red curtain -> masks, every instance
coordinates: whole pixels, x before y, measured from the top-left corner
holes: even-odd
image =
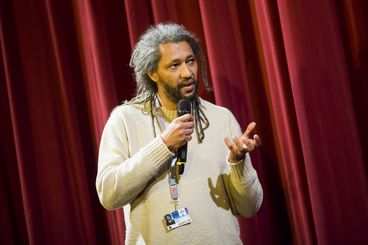
[[[94,186],[99,141],[103,127],[113,107],[134,95],[135,84],[128,66],[131,51],[137,39],[150,24],[170,21],[183,24],[200,38],[208,60],[209,73],[214,92],[207,94],[201,86],[199,94],[207,99],[232,110],[243,128],[251,121],[257,121],[257,132],[263,140],[263,146],[252,154],[254,165],[258,172],[264,189],[264,204],[257,215],[249,219],[240,218],[242,240],[248,244],[368,244],[368,188],[367,184],[368,142],[368,3],[363,0],[313,0],[307,1],[273,0],[198,0],[175,1],[171,0],[64,0],[1,0],[0,5],[0,177],[0,242],[4,244],[123,244],[124,237],[123,211],[106,212],[99,203]]]

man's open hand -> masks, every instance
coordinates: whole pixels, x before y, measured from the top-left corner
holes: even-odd
[[[224,138],[224,141],[228,148],[230,152],[229,151],[228,160],[229,162],[234,163],[244,159],[246,153],[252,151],[257,147],[261,145],[261,140],[259,136],[255,134],[252,139],[250,136],[251,132],[255,129],[256,124],[255,122],[251,122],[247,127],[245,131],[242,136],[233,136],[231,140],[227,137]]]

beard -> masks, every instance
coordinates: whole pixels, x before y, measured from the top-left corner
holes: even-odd
[[[198,82],[197,80],[193,78],[194,86],[194,91],[190,94],[192,95],[187,96],[182,93],[181,90],[187,83],[189,79],[178,82],[180,83],[175,87],[173,87],[168,84],[164,80],[160,79],[159,80],[158,82],[162,85],[166,92],[167,97],[173,102],[176,104],[182,99],[190,100],[190,101],[196,98],[197,94],[198,86]]]

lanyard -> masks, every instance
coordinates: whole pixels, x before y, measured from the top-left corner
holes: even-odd
[[[174,205],[175,207],[175,211],[177,210],[177,206],[179,201],[179,195],[178,190],[179,176],[178,172],[177,157],[174,157],[171,162],[168,174],[169,189],[170,191],[171,201]],[[156,116],[154,116],[152,112],[151,110],[152,124],[154,132],[154,137],[156,137],[156,133],[154,121],[154,117],[156,118],[158,127],[161,132],[165,130],[166,123],[164,121],[163,117],[160,117],[156,111]],[[155,103],[159,103],[158,99],[156,98],[157,99],[153,102]]]
[[[170,192],[171,198],[171,202],[174,203],[175,208],[175,212],[177,209],[177,205],[179,201],[178,185],[177,176],[177,171],[176,158],[174,158],[171,163],[170,169],[169,170],[168,179]]]

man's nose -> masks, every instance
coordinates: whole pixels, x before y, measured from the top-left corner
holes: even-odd
[[[188,78],[192,77],[193,73],[189,66],[188,65],[184,63],[181,68],[180,74],[181,78]]]

